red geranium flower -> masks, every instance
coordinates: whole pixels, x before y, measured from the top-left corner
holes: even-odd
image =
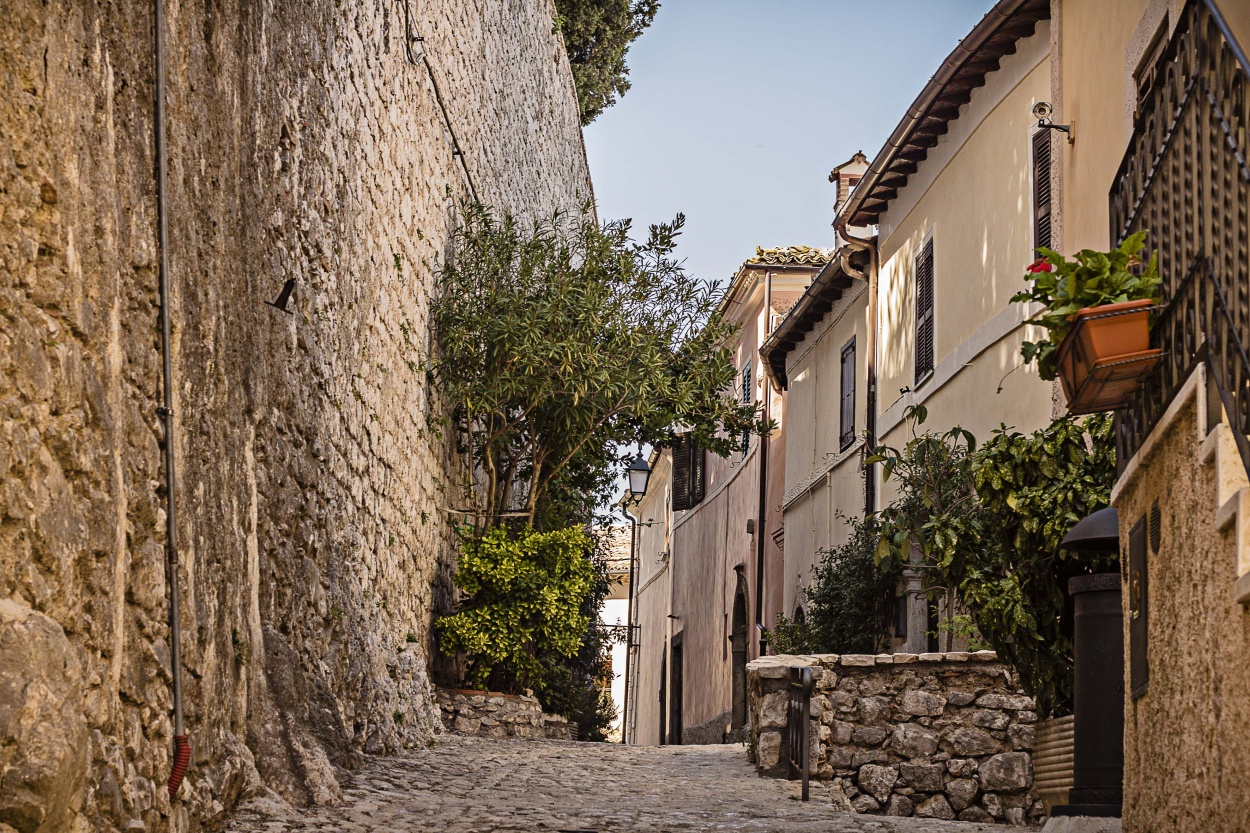
[[[1033,273],[1046,272],[1050,272],[1054,270],[1054,267],[1047,261],[1044,258],[1040,258],[1028,267],[1028,272]]]

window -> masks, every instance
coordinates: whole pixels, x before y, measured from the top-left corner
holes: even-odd
[[[934,371],[934,255],[933,240],[931,236],[924,244],[915,262],[916,322],[915,380],[918,385]]]
[[[705,468],[705,450],[699,447],[691,435],[681,436],[672,451],[673,462],[672,497],[672,509],[678,511],[690,509],[702,502],[704,496]]]
[[[754,385],[753,366],[752,362],[748,361],[742,368],[741,389],[741,402],[748,405],[754,401],[754,393],[753,389]],[[749,452],[751,435],[749,430],[744,432],[742,440],[742,455],[744,459]]]
[[[1032,140],[1033,149],[1033,207],[1034,229],[1034,248],[1052,248],[1052,189],[1051,184],[1052,156],[1051,131],[1043,129],[1035,133]]]
[[[840,424],[840,450],[845,450],[854,442],[855,436],[854,414],[855,408],[855,383],[856,349],[854,336],[842,349],[841,354]]]

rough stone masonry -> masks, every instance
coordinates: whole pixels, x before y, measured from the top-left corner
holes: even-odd
[[[1036,716],[1033,699],[1022,694],[1009,668],[991,651],[920,654],[779,656],[759,658],[748,665],[748,699],[757,768],[769,774],[785,774],[788,768],[787,730],[790,668],[811,666],[815,690],[811,698],[811,776],[832,783],[835,801],[854,812],[985,822],[998,819],[1013,824],[1039,821],[1044,812],[1033,785],[1032,754]]]
[[[482,200],[529,217],[573,206],[591,194],[571,77],[549,0],[365,0],[277,3],[248,0],[166,0],[171,275],[187,721],[195,758],[172,808],[165,789],[171,757],[170,664],[165,565],[153,112],[154,70],[152,0],[6,0],[0,4],[0,513],[0,830],[196,830],[267,785],[294,803],[337,801],[341,771],[357,765],[362,752],[389,752],[427,740],[440,723],[426,671],[431,617],[449,594],[448,481],[455,473],[449,442],[434,422],[442,412],[419,367],[430,346],[426,324],[434,259],[443,253],[456,205],[471,180]],[[297,282],[290,317],[264,304],[292,277]],[[447,110],[436,102],[431,69]]]

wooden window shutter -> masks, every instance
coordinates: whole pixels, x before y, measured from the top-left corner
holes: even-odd
[[[1034,235],[1035,249],[1043,247],[1052,248],[1052,188],[1051,175],[1052,157],[1051,130],[1039,130],[1033,137],[1033,179]]]
[[[754,399],[754,383],[753,366],[751,362],[747,362],[743,367],[741,373],[741,394],[740,399],[743,404],[750,404]],[[743,432],[741,449],[744,459],[749,452],[751,434],[749,430]]]
[[[844,450],[853,443],[855,436],[854,418],[855,402],[855,377],[856,355],[855,339],[853,337],[841,350],[840,433],[840,449]]]
[[[917,384],[934,370],[934,256],[933,239],[929,238],[915,262],[916,320],[915,376]]]
[[[690,503],[692,507],[702,502],[705,494],[705,474],[706,452],[691,438],[689,442],[690,476]]]
[[[687,510],[691,507],[690,494],[690,484],[691,480],[690,465],[691,458],[690,449],[693,440],[688,436],[681,436],[672,449],[672,510],[677,511]]]

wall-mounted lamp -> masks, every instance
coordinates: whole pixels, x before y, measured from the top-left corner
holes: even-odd
[[[296,282],[294,277],[286,281],[277,298],[273,301],[266,301],[265,303],[287,314],[293,314],[293,311],[288,309],[288,303]]]
[[[1037,120],[1038,129],[1058,130],[1068,135],[1069,143],[1073,140],[1071,128],[1071,124],[1055,124],[1050,120],[1053,113],[1053,107],[1049,102],[1039,101],[1032,107],[1032,114]]]
[[[627,468],[629,494],[636,500],[640,500],[646,493],[648,482],[652,472],[646,460],[640,453]]]

